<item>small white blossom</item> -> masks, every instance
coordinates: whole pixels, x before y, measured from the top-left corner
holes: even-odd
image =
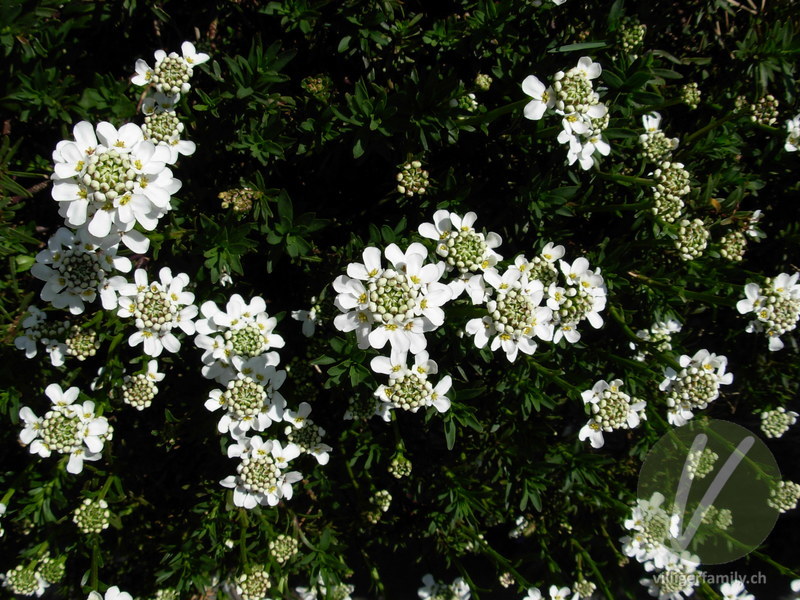
[[[740,300],[737,304],[737,311],[742,314],[753,312],[756,318],[747,325],[746,332],[765,332],[769,340],[769,349],[774,352],[781,349],[785,346],[780,336],[794,330],[800,317],[800,284],[798,280],[800,274],[796,273],[791,275],[783,273],[774,278],[766,278],[762,287],[755,283],[750,283],[745,286],[745,299]]]
[[[733,380],[733,373],[725,373],[728,359],[723,355],[718,356],[704,349],[697,352],[694,356],[682,355],[679,360],[681,371],[677,372],[669,366],[665,371],[665,378],[658,388],[667,393],[668,419],[669,423],[680,427],[695,415],[692,411],[705,409],[709,403],[719,397],[719,386],[731,384]]]
[[[300,455],[300,450],[296,445],[289,443],[282,447],[278,441],[272,440],[263,441],[261,437],[256,435],[250,438],[242,437],[228,447],[228,457],[240,459],[236,476],[230,476],[219,482],[223,487],[232,488],[234,505],[250,509],[258,505],[275,506],[282,499],[290,500],[293,495],[292,484],[302,480],[302,475],[297,471],[284,472],[288,462]]]
[[[187,41],[181,45],[182,57],[173,51],[169,54],[162,50],[158,50],[154,52],[155,66],[151,69],[144,60],[138,59],[135,65],[136,75],[130,80],[136,86],[154,85],[158,91],[168,95],[172,95],[188,92],[191,87],[189,81],[193,74],[193,67],[206,62],[210,57],[206,54],[197,52],[194,45]]]
[[[601,380],[594,384],[593,389],[582,392],[582,398],[585,405],[590,408],[591,416],[589,422],[579,431],[579,440],[589,440],[593,448],[601,448],[604,444],[603,431],[608,432],[618,429],[636,428],[642,419],[646,418],[644,411],[646,403],[640,400],[633,399],[619,389],[623,384],[622,380],[616,379],[609,383]]]

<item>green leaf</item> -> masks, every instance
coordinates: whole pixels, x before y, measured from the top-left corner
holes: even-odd
[[[606,41],[599,41],[597,42],[585,42],[565,45],[558,48],[549,50],[550,53],[561,52],[570,52],[582,50],[602,48],[608,47]]]

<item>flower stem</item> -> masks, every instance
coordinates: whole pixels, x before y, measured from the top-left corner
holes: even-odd
[[[578,550],[580,554],[586,561],[589,565],[605,595],[608,600],[614,600],[614,598],[598,567],[589,554],[577,540],[573,538],[571,542]]]
[[[613,181],[628,183],[634,183],[647,186],[656,186],[656,180],[641,177],[607,173],[598,170],[595,174],[601,178]]]
[[[687,136],[682,140],[683,144],[687,145],[694,140],[724,123],[730,120],[736,116],[733,112],[728,114],[718,119],[713,120],[710,123],[691,134]]]

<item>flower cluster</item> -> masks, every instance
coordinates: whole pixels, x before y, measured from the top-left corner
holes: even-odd
[[[787,136],[784,147],[786,152],[796,152],[800,147],[800,113],[793,118],[788,120],[787,119],[785,126],[786,126]]]
[[[709,448],[705,448],[701,450],[691,450],[687,457],[687,465],[686,467],[689,479],[701,479],[705,477],[713,471],[717,462],[719,455]]]
[[[154,398],[158,391],[156,384],[164,379],[165,374],[158,372],[158,362],[154,359],[148,362],[146,372],[142,372],[131,375],[126,375],[123,380],[119,393],[125,403],[130,405],[140,411],[150,406]]]
[[[747,325],[746,332],[765,332],[769,340],[769,350],[774,351],[782,349],[784,344],[780,336],[795,329],[800,318],[800,284],[798,280],[800,274],[796,273],[791,275],[783,273],[774,278],[766,278],[762,287],[755,283],[750,283],[745,286],[745,298],[737,302],[737,309],[741,314],[754,313],[756,318]]]
[[[74,386],[63,392],[59,384],[50,384],[45,391],[53,406],[41,417],[37,417],[29,407],[23,406],[18,413],[25,426],[19,436],[22,444],[30,447],[30,452],[44,458],[49,457],[53,452],[68,455],[67,471],[75,475],[83,470],[83,462],[99,460],[105,442],[111,439],[113,430],[108,423],[107,419],[94,413],[95,405],[93,401],[87,401],[82,404],[75,403],[80,390]]]
[[[415,195],[424,195],[429,187],[429,175],[428,171],[422,168],[422,163],[418,160],[413,160],[405,163],[401,166],[401,171],[397,173],[396,178],[398,183],[396,188],[399,193],[411,197]]]
[[[159,92],[153,96],[145,98],[142,105],[142,111],[144,115],[144,122],[142,126],[143,138],[159,146],[165,147],[169,152],[168,164],[175,164],[180,155],[193,155],[197,147],[194,142],[187,140],[182,140],[181,136],[185,128],[178,116],[175,107],[180,98],[179,93],[171,97]]]
[[[779,101],[773,95],[769,94],[758,99],[756,103],[751,104],[749,108],[751,113],[750,118],[752,122],[767,126],[772,126],[777,122],[779,115]]]
[[[643,564],[646,571],[655,573],[654,578],[644,578],[639,582],[648,587],[649,594],[662,598],[678,599],[680,593],[690,595],[699,581],[695,572],[699,564],[699,559],[686,552],[679,553],[671,548],[674,541],[672,530],[679,516],[670,513],[663,506],[665,499],[663,495],[657,492],[648,499],[639,498],[624,526],[630,533],[620,539],[624,554]]]
[[[67,350],[65,339],[70,327],[69,321],[53,322],[47,322],[47,314],[35,306],[29,306],[27,316],[22,320],[23,334],[15,338],[15,346],[19,349],[25,351],[27,358],[32,358],[37,355],[39,344],[45,347],[53,366],[60,366],[64,364],[64,360]]]
[[[284,534],[280,534],[268,543],[270,554],[278,563],[282,565],[286,563],[298,553],[298,544],[297,540]]]
[[[301,87],[318,100],[322,102],[327,102],[329,101],[334,90],[334,85],[332,79],[327,75],[321,74],[316,76],[309,76],[304,78],[301,82]]]
[[[676,236],[674,243],[681,259],[687,261],[700,257],[703,253],[707,245],[710,234],[705,225],[701,219],[696,218],[691,221],[684,219],[680,221]]]
[[[25,565],[20,564],[6,572],[3,577],[3,585],[15,594],[30,596],[35,595],[40,598],[44,593],[49,585],[48,583],[37,570],[34,562],[33,564]]]
[[[144,59],[138,59],[135,65],[136,75],[130,80],[135,86],[154,86],[157,91],[167,95],[174,96],[180,93],[187,93],[191,88],[189,81],[193,74],[193,67],[206,62],[210,57],[204,53],[197,53],[194,45],[186,40],[181,46],[181,57],[175,52],[168,53],[162,50],[155,51],[154,56],[155,62],[152,70]]]
[[[780,438],[789,428],[797,422],[798,413],[794,411],[788,411],[782,407],[761,413],[761,429],[768,438]]]
[[[97,245],[85,229],[79,230],[77,234],[66,228],[61,227],[48,241],[48,247],[37,254],[31,273],[45,283],[41,293],[41,298],[59,309],[67,309],[73,314],[79,314],[85,311],[85,302],[93,302],[99,294],[104,309],[113,310],[117,305],[116,291],[125,280],[122,276],[110,276],[113,271],[128,272],[132,266],[128,258],[117,256],[117,243],[111,238],[101,239]]]
[[[657,184],[651,188],[654,200],[652,211],[654,215],[665,222],[672,223],[679,220],[683,212],[684,204],[683,197],[690,193],[690,176],[682,163],[663,161],[652,174]]]
[[[410,368],[407,364],[407,352],[393,349],[390,358],[381,356],[372,359],[371,368],[376,373],[389,376],[388,384],[379,386],[374,395],[381,401],[376,411],[384,420],[390,421],[390,411],[398,408],[416,413],[420,408],[434,407],[438,412],[446,412],[450,407],[450,401],[445,394],[449,391],[452,382],[449,375],[442,377],[435,386],[428,380],[428,376],[438,374],[437,362],[430,360],[427,351],[420,351],[414,355],[414,364]]]
[[[590,169],[594,163],[593,157],[595,153],[606,156],[610,153],[610,145],[602,138],[602,132],[608,127],[608,109],[599,99],[599,95],[593,88],[592,80],[596,79],[602,72],[601,65],[588,57],[581,57],[575,67],[565,72],[559,71],[553,77],[553,82],[550,87],[534,76],[529,76],[522,82],[522,90],[533,99],[524,107],[524,117],[533,120],[540,120],[549,109],[562,117],[563,130],[558,136],[558,141],[568,146],[567,160],[570,166],[577,161],[584,170]]]
[[[74,324],[70,329],[68,337],[65,339],[66,355],[75,357],[78,361],[83,361],[95,355],[100,347],[100,343],[98,339],[96,331],[86,331]]]
[[[195,326],[193,320],[199,310],[194,304],[194,294],[183,290],[189,283],[189,277],[184,272],[173,277],[170,267],[163,267],[159,272],[159,281],[148,282],[147,271],[138,268],[134,274],[135,283],[126,283],[119,288],[119,316],[125,318],[134,317],[137,331],[129,337],[129,345],[135,346],[141,343],[146,354],[157,358],[164,349],[173,353],[179,352],[181,343],[172,331],[179,329],[189,335],[195,334]]]
[[[701,94],[697,82],[691,82],[683,85],[680,90],[680,100],[692,109],[697,109],[701,99]]]
[[[693,410],[705,409],[710,402],[718,398],[720,385],[729,385],[733,380],[733,375],[725,372],[728,359],[724,356],[718,356],[703,349],[691,357],[687,355],[682,355],[679,360],[680,371],[676,372],[672,367],[665,368],[665,378],[658,388],[667,393],[668,419],[669,423],[676,426],[682,426],[694,416]]]
[[[737,228],[726,233],[720,240],[720,254],[725,258],[733,262],[742,262],[747,246],[747,239],[745,233]]]
[[[770,496],[767,501],[768,505],[783,513],[796,508],[798,500],[800,500],[800,484],[789,481],[779,481],[774,485],[770,491]]]
[[[248,212],[253,208],[254,202],[263,197],[263,192],[247,187],[241,188],[233,188],[219,193],[218,197],[221,201],[221,206],[224,210],[230,208],[233,212],[241,214]]]
[[[255,567],[240,575],[236,581],[236,593],[244,600],[262,600],[266,598],[271,584],[271,580],[266,569],[258,567]]]
[[[364,516],[367,521],[373,524],[378,523],[382,517],[383,513],[387,512],[391,506],[392,497],[388,490],[382,489],[384,490],[378,490],[370,497],[370,509],[364,512]]]
[[[367,247],[363,253],[364,263],[351,263],[346,270],[348,274],[337,277],[333,284],[336,294],[335,305],[343,313],[334,318],[334,325],[341,331],[355,331],[360,348],[383,348],[388,341],[392,348],[416,354],[425,348],[427,343],[424,333],[436,330],[444,321],[444,313],[441,306],[451,299],[452,293],[446,285],[438,282],[445,270],[445,263],[426,263],[428,251],[422,244],[414,243],[404,252],[394,243],[385,248],[385,256],[392,266],[385,268],[381,265],[380,250],[374,247]]]
[[[475,84],[478,89],[482,91],[488,91],[490,88],[493,81],[492,77],[486,74],[480,73],[475,76]]]
[[[73,513],[73,521],[83,534],[97,534],[108,528],[111,514],[106,501],[102,499],[92,499],[86,498],[78,508]]]
[[[465,93],[457,98],[450,99],[450,107],[458,108],[467,112],[475,112],[478,108],[479,104],[474,93]]]
[[[652,162],[660,162],[668,159],[674,149],[678,148],[679,142],[678,138],[668,138],[660,128],[661,116],[657,111],[643,116],[642,120],[645,133],[639,136],[639,144],[642,146],[641,153],[644,158]]]
[[[622,380],[616,379],[609,383],[603,380],[596,382],[592,389],[582,392],[582,400],[588,409],[591,416],[588,422],[579,432],[579,440],[589,440],[593,448],[601,448],[604,444],[603,432],[609,432],[619,429],[635,428],[646,416],[644,411],[646,403],[631,397],[619,389],[623,384]]]
[[[682,327],[681,323],[674,319],[667,319],[669,320],[655,322],[649,329],[636,331],[636,336],[644,342],[652,343],[652,348],[659,353],[664,353],[672,350],[672,334],[680,332]],[[639,361],[645,361],[647,357],[650,353],[647,346],[643,346],[634,342],[630,342],[630,348],[637,351],[635,359]]]
[[[636,51],[643,43],[647,27],[636,19],[628,17],[624,19],[620,26],[619,35],[620,44],[624,54],[631,56],[634,60],[637,56]]]

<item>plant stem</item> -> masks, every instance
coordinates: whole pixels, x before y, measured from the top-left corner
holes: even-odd
[[[600,586],[608,599],[609,600],[614,600],[614,597],[608,587],[608,586],[599,569],[589,554],[576,539],[572,538],[571,543],[579,550],[580,554],[586,561],[597,579]]]
[[[607,180],[630,183],[635,183],[641,185],[652,186],[656,186],[656,181],[652,179],[618,174],[606,173],[598,170],[595,174],[600,177]]]
[[[733,112],[728,114],[718,119],[713,120],[710,123],[691,134],[685,137],[682,141],[684,145],[687,145],[695,139],[701,136],[722,124],[730,120],[736,116]]]
[[[648,200],[642,202],[626,204],[591,205],[576,207],[576,211],[582,213],[612,212],[619,211],[635,211],[648,208],[652,205],[652,201]]]

